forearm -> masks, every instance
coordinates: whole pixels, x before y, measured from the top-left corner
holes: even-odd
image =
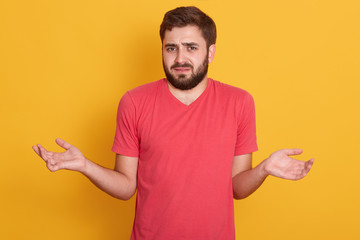
[[[239,169],[243,169],[243,171],[236,170],[236,175],[233,174],[233,190],[235,199],[239,199],[244,198],[248,196],[261,186],[261,185],[266,178],[269,175],[285,179],[292,180],[297,180],[301,179],[307,175],[313,165],[314,159],[311,159],[306,162],[294,159],[288,156],[294,155],[298,155],[302,153],[302,149],[281,149],[271,154],[270,157],[261,162],[257,167],[251,169],[251,165],[246,165]],[[242,162],[246,162],[246,156],[241,159],[236,163]]]
[[[136,190],[137,180],[137,173],[138,157],[130,157],[117,154],[116,157],[116,162],[114,170],[108,169],[96,164],[93,162],[85,158],[81,151],[74,146],[61,139],[57,138],[56,143],[67,151],[59,153],[48,151],[40,145],[33,146],[33,149],[46,163],[47,168],[52,172],[64,169],[80,172],[90,179],[97,187],[114,197],[124,200],[130,199],[134,194]]]
[[[101,166],[87,159],[86,168],[81,172],[95,185],[100,189],[112,196],[119,199],[123,200],[127,200],[131,198],[135,194],[136,188],[136,179],[132,179],[128,177],[123,173],[110,169]]]
[[[247,197],[250,195],[260,187],[268,175],[265,170],[264,163],[265,162],[262,162],[254,168],[241,172],[236,175],[232,178],[233,186],[233,195],[235,199],[242,199]]]

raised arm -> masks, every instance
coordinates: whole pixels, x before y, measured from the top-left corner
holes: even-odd
[[[234,198],[239,199],[245,198],[254,192],[258,188],[259,188],[268,175],[286,179],[293,180],[297,180],[301,179],[307,175],[313,165],[314,159],[311,159],[305,162],[289,157],[292,155],[297,155],[302,153],[302,149],[282,149],[270,155],[270,157],[266,159],[254,168],[252,168],[252,154],[239,155],[234,157],[233,166],[232,170]]]
[[[131,157],[120,155],[116,155],[116,161],[114,170],[103,167],[85,158],[81,151],[75,147],[61,139],[57,138],[56,142],[59,146],[65,149],[65,152],[60,153],[48,151],[40,145],[33,146],[33,150],[45,161],[48,169],[53,172],[63,169],[77,171],[83,174],[99,188],[114,197],[124,200],[130,199],[135,193],[137,184],[137,173],[138,157]]]

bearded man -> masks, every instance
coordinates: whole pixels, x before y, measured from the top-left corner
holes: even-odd
[[[33,147],[36,153],[45,160],[49,170],[69,169],[81,172],[102,190],[115,197],[124,200],[130,199],[137,191],[135,219],[131,239],[136,240],[146,239],[167,240],[171,239],[206,240],[235,239],[234,214],[233,198],[238,199],[245,198],[255,191],[269,175],[287,179],[297,180],[303,178],[309,171],[313,163],[313,159],[305,162],[294,159],[288,156],[300,154],[302,149],[282,149],[272,154],[257,166],[252,168],[252,153],[257,150],[254,101],[251,95],[244,90],[207,78],[208,64],[212,62],[215,54],[216,28],[212,19],[196,7],[180,7],[166,13],[160,28],[162,46],[163,66],[166,78],[140,86],[127,92],[122,98],[119,104],[117,119],[117,126],[113,148],[116,154],[115,169],[107,169],[89,160],[75,147],[61,139],[55,141],[67,151],[60,153],[48,151],[39,144]]]

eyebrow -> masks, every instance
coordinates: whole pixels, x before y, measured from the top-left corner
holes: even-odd
[[[185,43],[181,43],[181,45],[186,46],[198,46],[200,45],[194,42],[183,42]],[[166,46],[164,47],[176,47],[179,45],[177,44],[172,43],[168,43],[164,45]]]
[[[200,45],[194,42],[186,42],[184,43],[180,43],[184,46],[198,46]]]

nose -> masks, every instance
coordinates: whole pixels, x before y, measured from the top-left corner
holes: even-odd
[[[175,60],[176,63],[180,63],[181,64],[186,62],[186,56],[183,50],[183,49],[180,48],[177,52],[177,54]]]

